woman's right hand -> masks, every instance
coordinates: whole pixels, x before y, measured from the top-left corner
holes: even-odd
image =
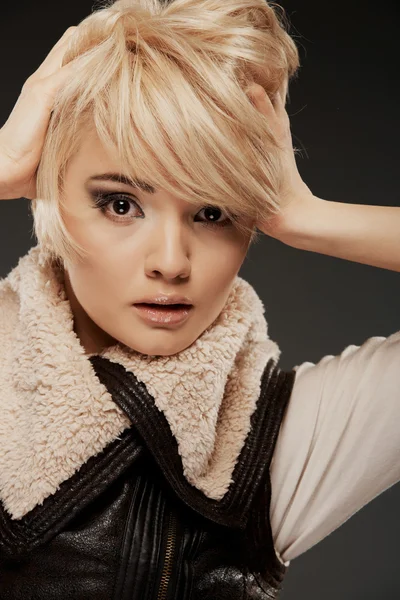
[[[10,199],[24,197],[30,199],[36,198],[36,173],[40,160],[56,92],[74,70],[74,61],[61,67],[63,57],[71,36],[77,28],[73,26],[68,28],[49,53],[41,65],[25,82],[20,95],[8,119],[0,130],[0,199]]]

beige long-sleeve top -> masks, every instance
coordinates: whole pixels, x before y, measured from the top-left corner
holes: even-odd
[[[370,501],[400,480],[400,331],[388,337],[370,337],[361,346],[349,345],[341,354],[324,356],[317,364],[307,362],[295,367],[296,379],[279,434],[270,471],[272,490],[270,517],[276,551],[285,564],[310,548],[329,534]]]

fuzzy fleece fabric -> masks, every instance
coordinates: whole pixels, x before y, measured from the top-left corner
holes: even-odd
[[[97,377],[74,329],[73,315],[64,286],[63,272],[51,262],[45,251],[38,245],[32,248],[0,283],[0,500],[12,519],[19,519],[58,490],[61,483],[70,478],[90,457],[99,453],[132,424]],[[280,349],[268,336],[263,303],[249,283],[237,275],[225,306],[217,318],[189,348],[170,356],[153,356],[141,354],[122,344],[108,347],[99,355],[121,364],[145,384],[159,410],[163,412],[177,441],[185,478],[209,498],[221,499],[228,490],[235,464],[250,428],[250,419],[260,393],[261,376],[269,359],[279,360]]]

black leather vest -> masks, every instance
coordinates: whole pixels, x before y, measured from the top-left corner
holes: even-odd
[[[251,419],[251,429],[235,467],[229,490],[220,501],[209,499],[185,480],[176,441],[163,414],[159,411],[146,387],[120,365],[98,356],[90,358],[99,379],[108,389],[116,403],[127,413],[132,425],[100,453],[92,457],[69,479],[63,482],[57,491],[19,520],[13,520],[0,504],[0,600],[269,600],[277,598],[286,570],[275,555],[269,517],[271,491],[269,469],[281,421],[294,383],[295,372],[281,372],[270,360],[263,374],[260,397]]]

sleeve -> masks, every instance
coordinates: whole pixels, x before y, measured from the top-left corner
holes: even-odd
[[[339,356],[326,355],[317,364],[306,362],[294,368],[296,375],[289,402],[280,428],[270,469],[271,479],[271,496],[270,519],[277,556],[286,564],[326,537],[366,504],[400,480],[400,331],[388,337],[370,337],[361,346],[349,345]]]

